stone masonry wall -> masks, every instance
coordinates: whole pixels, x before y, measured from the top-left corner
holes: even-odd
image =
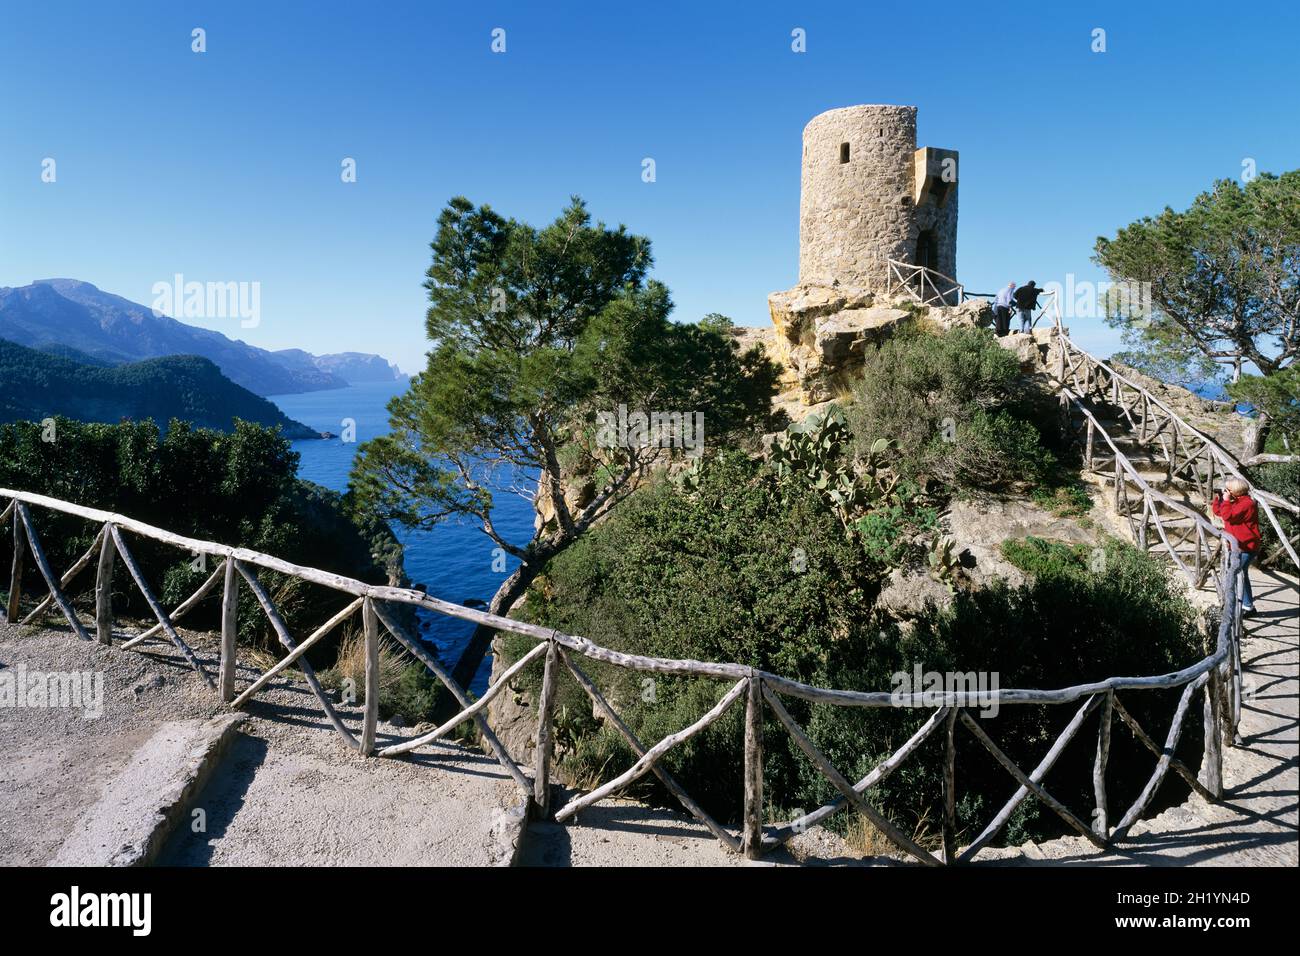
[[[914,257],[917,232],[912,203],[913,158],[916,147],[916,107],[863,105],[829,111],[812,118],[803,132],[800,229],[800,283],[872,290],[883,290],[888,274],[887,258],[909,261]],[[848,162],[842,162],[842,145],[848,143]]]

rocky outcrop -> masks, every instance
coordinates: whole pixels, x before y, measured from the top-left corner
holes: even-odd
[[[523,766],[531,766],[536,745],[537,715],[537,703],[520,683],[506,689],[489,703],[487,717],[489,725],[511,757]],[[501,673],[509,667],[511,662],[505,660],[498,635],[492,643],[492,665],[489,686],[495,684],[500,678]],[[482,744],[484,752],[490,752],[487,743]]]
[[[917,616],[929,605],[944,609],[952,603],[954,592],[945,584],[933,576],[928,569],[899,567],[892,571],[876,602],[876,608],[896,620],[904,620]]]
[[[1032,372],[1042,369],[1050,360],[1053,347],[1052,343],[1056,333],[1053,326],[1034,330],[1029,333],[1011,333],[997,339],[999,345],[1015,354],[1023,370]]]
[[[787,370],[788,380],[798,391],[801,404],[811,407],[842,396],[851,389],[855,374],[862,368],[866,347],[883,342],[905,322],[914,319],[942,330],[959,326],[984,327],[991,324],[991,308],[985,300],[973,299],[956,306],[919,306],[905,297],[874,294],[868,291],[831,286],[800,284],[789,290],[773,293],[767,297],[775,334],[771,340],[772,358]]]
[[[595,477],[588,475],[580,475],[571,478],[563,482],[563,493],[570,515],[575,515],[593,501],[596,495],[596,486]],[[536,512],[534,523],[535,531],[552,530],[558,525],[554,498],[548,489],[539,485],[534,501]]]
[[[1014,587],[1026,582],[1024,574],[1004,558],[999,547],[1003,541],[1033,536],[1073,544],[1097,544],[1098,532],[1074,519],[1060,517],[1027,499],[982,497],[954,502],[946,522],[956,550],[963,553],[963,566],[971,582],[978,586],[986,586],[999,578]]]

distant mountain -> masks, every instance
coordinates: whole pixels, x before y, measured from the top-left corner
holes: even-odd
[[[197,355],[211,360],[233,382],[261,396],[346,387],[351,380],[332,369],[352,365],[330,361],[318,366],[316,357],[301,351],[310,361],[285,360],[284,354],[257,348],[214,331],[188,325],[166,316],[154,316],[152,309],[101,290],[89,283],[71,279],[50,279],[15,288],[0,288],[0,337],[27,347],[65,354],[76,360],[78,352],[89,361],[118,364],[171,355]],[[387,365],[379,356],[359,356],[369,364],[371,359]],[[338,356],[326,356],[318,361],[333,360]]]
[[[230,431],[234,417],[268,426],[279,426],[290,439],[319,438],[319,433],[285,416],[274,404],[227,379],[212,361],[198,356],[171,356],[109,367],[87,365],[0,339],[0,421],[35,420],[59,415],[83,421],[115,423],[125,418],[136,420],[153,419],[163,428],[173,418],[189,421],[198,426]]]
[[[408,377],[395,365],[377,354],[353,352],[336,353],[317,356],[300,349],[287,349],[272,353],[285,367],[293,369],[313,369],[342,378],[349,384],[401,381]]]

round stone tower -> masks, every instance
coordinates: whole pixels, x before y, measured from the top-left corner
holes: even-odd
[[[890,282],[889,259],[925,266],[955,278],[956,207],[956,152],[916,148],[916,106],[860,105],[827,111],[813,118],[804,129],[801,186],[799,283],[883,292]]]

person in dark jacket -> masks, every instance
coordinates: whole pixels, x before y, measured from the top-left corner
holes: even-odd
[[[1014,299],[1019,312],[1022,333],[1031,332],[1033,320],[1033,311],[1038,305],[1038,297],[1044,290],[1040,287],[1036,287],[1034,280],[1030,280],[1026,285],[1017,289],[1014,294]]]
[[[1242,479],[1234,477],[1228,480],[1223,492],[1216,491],[1213,497],[1212,512],[1223,521],[1225,531],[1235,539],[1240,549],[1238,565],[1242,573],[1240,600],[1243,614],[1254,613],[1253,595],[1248,573],[1250,561],[1258,551],[1261,541],[1256,505],[1249,493],[1249,485]]]

